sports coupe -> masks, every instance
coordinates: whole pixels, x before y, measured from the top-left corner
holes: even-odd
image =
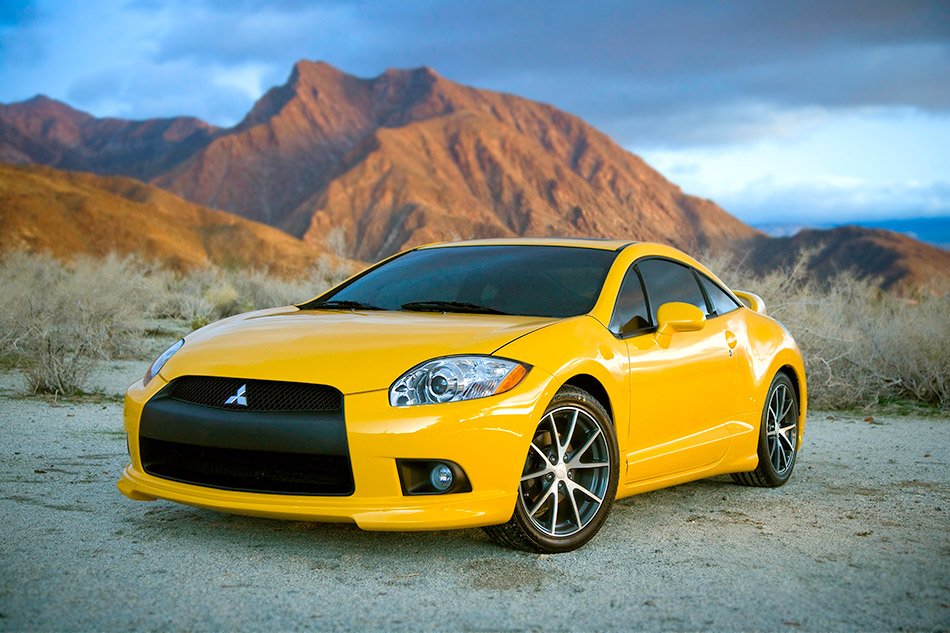
[[[131,461],[117,484],[122,493],[135,500],[164,499],[219,511],[298,520],[352,522],[365,530],[431,530],[482,526],[501,545],[555,554],[579,548],[597,533],[617,498],[728,472],[745,485],[773,487],[786,483],[793,470],[805,420],[806,386],[801,354],[788,330],[766,314],[760,297],[728,289],[710,270],[677,249],[652,243],[562,239],[498,239],[423,246],[392,256],[304,304],[238,315],[201,328],[169,347],[127,392],[124,419]]]

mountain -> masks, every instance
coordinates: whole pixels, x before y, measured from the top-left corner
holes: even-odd
[[[888,288],[919,284],[932,275],[947,275],[946,253],[897,234],[847,227],[826,231],[804,231],[790,238],[771,239],[708,201],[687,195],[639,158],[575,116],[520,97],[459,85],[426,68],[389,70],[375,78],[357,78],[318,61],[296,63],[286,84],[267,91],[238,125],[222,130],[190,117],[136,121],[96,118],[45,97],[0,107],[0,161],[127,176],[143,180],[197,204],[223,210],[284,230],[284,248],[337,249],[340,236],[349,257],[371,262],[408,247],[434,241],[503,236],[572,236],[625,238],[666,242],[694,253],[720,250],[752,254],[748,260],[765,270],[792,259],[801,248],[819,248],[815,272],[855,268],[860,274],[880,277]],[[131,181],[78,176],[68,186],[85,186],[85,196],[110,194],[110,210]],[[39,205],[41,186],[48,187],[58,209],[67,207],[66,175],[24,171],[34,177],[33,205]],[[262,240],[264,227],[189,207],[205,223],[229,223]],[[190,244],[206,259],[223,258],[224,250],[208,250],[206,240],[192,235]],[[134,227],[147,220],[142,208],[132,206],[135,223],[112,217],[117,226]],[[164,193],[161,207],[184,205],[182,199]],[[21,200],[9,201],[6,217],[11,219]],[[32,240],[43,240],[41,225],[34,224]],[[159,200],[161,191],[147,187],[149,200]],[[126,195],[122,209],[139,201]],[[146,237],[120,239],[158,239],[151,229]],[[42,222],[35,208],[30,222]],[[264,262],[262,253],[247,255]]]
[[[423,242],[479,236],[549,235],[615,237],[665,241],[691,250],[716,248],[760,235],[710,201],[688,196],[645,163],[578,118],[550,106],[514,96],[462,86],[427,69],[390,70],[371,80],[354,77],[321,62],[297,62],[286,84],[269,90],[237,126],[220,131],[191,118],[130,122],[94,118],[44,98],[7,106],[0,113],[0,157],[101,173],[120,173],[148,180],[191,201],[276,226],[315,245],[323,244],[332,227],[344,227],[349,255],[368,262]],[[139,136],[153,144],[144,148]]]
[[[791,237],[763,238],[750,253],[746,263],[754,270],[768,270],[789,265],[802,251],[814,253],[809,268],[816,276],[825,277],[840,271],[853,270],[861,277],[879,278],[882,288],[898,290],[927,287],[933,280],[950,276],[950,252],[894,231],[854,226],[842,226],[827,230],[805,229]]]
[[[113,118],[97,118],[44,96],[38,96],[27,101],[0,106],[0,161],[13,164],[41,164],[63,169],[131,176],[144,181],[166,171],[208,143],[218,129],[193,117],[182,117],[136,121]]]
[[[213,264],[224,266],[248,266],[265,269],[284,276],[302,274],[321,255],[320,251],[276,229],[226,213],[194,205],[170,193],[126,177],[104,177],[37,166],[16,166],[0,164],[0,253],[18,250],[46,252],[62,259],[69,259],[78,254],[103,256],[109,253],[133,254],[178,270]]]
[[[298,62],[286,84],[265,94],[243,121],[154,182],[187,198],[279,226],[311,243],[320,244],[333,227],[344,227],[350,254],[362,260],[374,260],[410,246],[432,241],[480,236],[547,235],[621,237],[664,241],[694,250],[754,238],[758,233],[709,201],[685,195],[645,163],[578,118],[546,105],[513,96],[467,87],[445,79],[430,69],[390,70],[373,79],[360,79],[322,63]]]
[[[919,217],[915,218],[898,218],[883,220],[856,220],[848,224],[872,228],[886,229],[898,233],[902,233],[920,241],[934,245],[946,250],[950,250],[950,217]],[[792,236],[804,229],[828,229],[845,224],[839,223],[768,223],[754,225],[754,227],[772,237],[787,237]]]

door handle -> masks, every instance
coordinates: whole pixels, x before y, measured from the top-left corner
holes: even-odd
[[[732,332],[727,330],[725,332],[725,336],[728,347],[732,350],[736,347],[737,343],[737,339],[736,335]]]

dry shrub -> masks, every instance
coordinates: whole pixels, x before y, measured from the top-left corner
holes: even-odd
[[[68,265],[46,256],[11,253],[0,262],[3,310],[0,314],[0,351],[4,358],[13,358],[23,368],[30,392],[74,393],[84,389],[92,365],[102,358],[141,357],[151,346],[143,345],[141,337],[146,319],[170,319],[197,327],[238,312],[297,303],[310,299],[347,276],[351,270],[343,259],[328,256],[317,262],[305,278],[291,280],[275,278],[261,271],[207,268],[183,275],[146,265],[131,258],[80,259]],[[764,297],[770,313],[792,332],[804,354],[811,404],[817,407],[836,408],[867,405],[891,398],[911,399],[950,408],[950,328],[946,324],[950,309],[950,293],[933,292],[909,299],[881,292],[873,280],[862,280],[847,271],[821,283],[809,274],[807,252],[793,266],[759,277],[741,264],[721,257],[708,262],[730,287],[750,290]]]
[[[799,343],[804,358],[811,405],[820,408],[845,408],[871,405],[892,399],[909,399],[950,409],[950,328],[945,324],[950,311],[950,293],[930,293],[908,298],[881,291],[874,279],[860,279],[847,270],[823,281],[814,279],[807,270],[812,253],[806,252],[790,267],[761,276],[754,275],[740,263],[721,258],[708,264],[730,287],[748,290],[764,297],[769,314],[784,324]]]
[[[148,287],[138,269],[140,265],[133,260],[108,257],[101,260],[81,259],[68,266],[47,256],[12,253],[0,261],[0,282],[3,288],[3,305],[0,328],[4,356],[15,357],[25,374],[30,393],[70,394],[81,391],[95,360],[102,358],[121,358],[134,351],[144,323],[141,306],[148,301]]]
[[[0,356],[22,367],[30,393],[74,394],[85,390],[91,369],[98,360],[143,356],[152,347],[141,340],[148,320],[181,320],[195,329],[221,318],[250,310],[287,305],[308,300],[344,278],[350,270],[342,260],[327,258],[316,263],[307,277],[294,280],[279,279],[260,271],[211,268],[180,274],[145,264],[132,258],[107,257],[102,259],[80,258],[68,265],[48,256],[15,252],[0,260],[0,283],[3,309],[0,315]]]
[[[344,260],[325,256],[314,264],[306,276],[293,279],[275,277],[264,271],[251,269],[241,270],[214,268],[199,269],[184,275],[176,275],[166,271],[158,274],[161,278],[159,295],[155,301],[154,316],[161,318],[180,319],[199,326],[236,314],[252,310],[289,305],[309,300],[349,276],[350,268]]]

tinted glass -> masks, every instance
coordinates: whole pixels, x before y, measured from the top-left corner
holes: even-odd
[[[583,314],[592,308],[610,266],[617,255],[615,251],[573,247],[502,245],[498,246],[466,246],[425,249],[409,252],[371,271],[333,294],[322,297],[321,301],[356,301],[387,310],[401,310],[403,305],[419,302],[456,302],[472,304],[510,314],[561,318]],[[461,306],[446,311],[466,312]]]
[[[609,330],[616,334],[632,332],[650,326],[649,314],[640,278],[635,268],[631,267],[624,278],[611,320]]]
[[[653,322],[656,323],[656,312],[661,305],[670,302],[679,302],[688,303],[698,307],[708,316],[709,311],[700,288],[690,268],[667,260],[649,259],[639,262],[638,266],[649,297]]]
[[[716,313],[720,315],[727,313],[739,307],[735,300],[731,297],[717,284],[700,273],[699,276],[709,299]]]

